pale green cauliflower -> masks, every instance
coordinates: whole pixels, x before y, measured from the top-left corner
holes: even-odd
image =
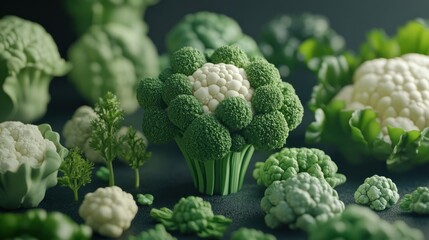
[[[406,194],[400,201],[400,208],[404,211],[409,212],[413,212],[419,214],[429,214],[429,188],[425,187],[418,187],[418,188],[409,194]]]
[[[368,205],[372,209],[377,211],[381,211],[391,207],[398,202],[399,198],[398,190],[395,183],[389,178],[382,176],[375,175],[365,179],[364,184],[360,185],[354,194],[354,198],[356,203],[364,205]]]

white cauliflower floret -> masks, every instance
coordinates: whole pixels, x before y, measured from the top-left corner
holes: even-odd
[[[247,79],[246,74],[243,68],[239,68],[233,65],[221,63],[217,64],[207,63],[195,71],[192,75],[188,77],[193,87],[193,94],[203,105],[204,112],[209,113],[214,112],[216,108],[225,98],[232,97],[241,97],[247,101],[249,105],[254,91]]]
[[[84,219],[86,224],[103,236],[112,237],[118,237],[122,235],[123,231],[129,228],[138,210],[138,207],[131,194],[125,192],[120,188],[116,186],[111,186],[113,187],[99,188],[94,192],[86,194],[83,202],[79,209],[79,215]]]
[[[389,126],[401,128],[407,131],[414,130],[422,130],[429,126],[429,56],[414,53],[404,55],[401,57],[389,59],[377,59],[365,62],[356,71],[354,77],[354,84],[344,87],[335,98],[346,101],[347,109],[354,110],[366,108],[373,108],[378,114],[382,128],[382,132],[386,140],[390,141],[387,136],[387,127]]]
[[[44,160],[46,151],[51,150],[56,152],[56,147],[53,142],[43,137],[37,126],[16,121],[7,121],[0,124],[0,173],[4,173],[7,171],[15,172],[21,164],[28,164],[33,168],[40,167]]]
[[[100,154],[95,150],[90,147],[90,142],[92,131],[91,126],[91,122],[98,117],[92,108],[88,106],[80,106],[75,112],[70,120],[65,123],[63,130],[63,135],[65,142],[65,146],[69,148],[78,147],[83,151],[87,159],[99,163],[103,163],[104,161]]]

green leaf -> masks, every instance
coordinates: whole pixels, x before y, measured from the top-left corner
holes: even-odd
[[[396,57],[400,55],[400,48],[396,40],[397,39],[390,39],[383,30],[379,29],[375,29],[370,31],[367,35],[366,41],[360,47],[360,56],[363,60],[367,60],[379,58],[391,58]]]
[[[378,118],[377,113],[370,109],[363,109],[361,110],[354,111],[350,120],[350,126],[352,133],[352,137],[353,139],[366,145],[372,145],[376,138],[380,137],[381,127]]]
[[[426,39],[429,39],[429,29],[427,21],[422,19],[418,19],[409,22],[404,26],[398,29],[397,36],[396,34],[396,39],[400,47],[400,54],[413,53],[418,53],[422,54],[429,55],[429,41]]]

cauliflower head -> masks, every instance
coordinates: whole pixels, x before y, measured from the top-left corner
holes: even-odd
[[[270,234],[266,234],[261,231],[255,229],[245,228],[243,227],[239,229],[232,233],[231,240],[276,240],[276,237]]]
[[[425,187],[419,187],[410,193],[405,195],[400,201],[399,203],[401,210],[405,211],[406,212],[411,212],[419,214],[429,214],[429,188]]]
[[[338,186],[346,181],[346,177],[342,174],[337,173],[338,168],[334,161],[331,160],[330,156],[326,154],[321,150],[313,148],[283,148],[282,150],[269,156],[265,162],[258,162],[255,164],[255,168],[253,172],[253,176],[257,181],[258,184],[267,187],[275,181],[282,180],[286,180],[291,177],[296,175],[300,172],[306,172],[315,177],[326,180],[332,187]]]
[[[366,178],[363,184],[359,186],[354,195],[355,202],[359,204],[368,205],[372,209],[377,211],[381,211],[391,207],[398,202],[399,198],[398,190],[395,183],[389,178],[382,176],[374,175],[374,176]]]
[[[338,197],[337,193],[325,180],[314,177],[304,171],[285,180],[275,181],[265,190],[265,194],[261,201],[261,208],[266,213],[265,220],[266,225],[271,228],[277,228],[283,225],[288,225],[293,229],[298,228],[307,231],[313,227],[319,221],[325,221],[344,210],[344,203]]]
[[[411,228],[402,221],[397,221],[392,224],[382,219],[372,211],[367,208],[355,205],[351,205],[346,207],[344,211],[340,214],[335,216],[327,221],[318,223],[317,227],[312,228],[309,234],[309,240],[341,239],[357,240],[364,239],[372,240],[381,239],[391,240],[398,239],[419,240],[423,240],[424,236],[420,230]]]
[[[0,123],[0,196],[0,207],[8,208],[12,209],[22,207],[35,207],[43,200],[46,189],[57,184],[57,176],[58,170],[64,158],[67,154],[67,150],[60,144],[60,138],[58,133],[54,132],[48,124],[37,125],[27,124],[16,121],[7,121]]]
[[[125,192],[120,188],[116,186],[111,186],[113,187],[98,188],[95,192],[86,194],[84,199],[79,209],[79,214],[84,220],[86,225],[90,226],[95,231],[104,236],[113,238],[121,236],[124,230],[128,229],[138,210],[138,207],[131,194]]]
[[[40,118],[45,114],[48,103],[50,100],[49,89],[49,85],[53,77],[62,76],[66,74],[70,68],[69,64],[59,55],[58,49],[51,35],[39,24],[14,16],[5,16],[0,21],[0,64],[0,98],[1,102],[0,113],[0,121],[11,120],[16,120],[26,122],[31,122]]]

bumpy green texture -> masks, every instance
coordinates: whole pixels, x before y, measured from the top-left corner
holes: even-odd
[[[312,58],[337,53],[343,49],[344,45],[344,39],[331,29],[328,21],[326,17],[319,15],[314,15],[305,13],[300,15],[285,15],[279,16],[273,19],[263,28],[259,44],[262,52],[265,57],[279,68],[281,75],[285,78],[291,75],[297,69],[305,67],[306,61]]]
[[[127,239],[129,240],[178,240],[166,231],[165,227],[161,224],[157,224],[155,227],[143,232],[136,236],[132,236]]]
[[[156,209],[156,208],[151,209],[150,215],[165,226],[168,231],[178,231],[183,234],[195,234],[202,238],[213,238],[220,239],[231,222],[232,220],[221,215],[214,215],[210,203],[199,197],[189,196],[188,197],[180,199],[178,203],[174,205],[173,211],[167,208]]]
[[[425,187],[419,187],[410,193],[405,195],[400,201],[399,203],[401,210],[406,211],[404,212],[409,212],[428,215],[429,213],[429,188]]]
[[[287,225],[293,229],[298,228],[307,231],[314,227],[319,222],[323,222],[344,210],[344,203],[338,197],[337,193],[325,180],[314,177],[304,172],[291,177],[286,180],[276,181],[271,184],[265,191],[264,196],[261,201],[261,208],[266,213],[265,220],[266,225],[271,228],[277,228],[283,225]]]
[[[373,30],[368,33],[366,41],[361,45],[361,49],[358,55],[345,54],[338,56],[328,56],[320,59],[319,67],[314,71],[318,78],[318,83],[314,88],[309,108],[315,112],[315,121],[309,125],[306,134],[306,142],[311,143],[322,143],[337,146],[347,161],[360,164],[369,163],[377,159],[385,161],[389,170],[396,171],[407,171],[418,165],[429,162],[429,151],[427,147],[429,143],[429,125],[419,130],[409,130],[391,126],[384,130],[380,118],[380,113],[371,108],[359,109],[349,109],[344,101],[336,98],[337,94],[353,83],[353,75],[357,72],[356,69],[366,61],[376,58],[387,58],[387,61],[409,53],[415,53],[429,55],[429,46],[426,40],[429,33],[429,25],[426,20],[416,19],[409,22],[399,28],[394,36],[388,36],[381,30]],[[417,87],[416,92],[422,91],[421,87]]]
[[[282,83],[278,70],[271,64],[261,57],[250,61],[248,56],[236,46],[224,46],[213,51],[210,55],[210,59],[206,59],[205,54],[196,48],[184,47],[171,54],[171,67],[163,71],[158,78],[149,78],[139,81],[137,88],[138,101],[143,110],[143,119],[142,128],[149,141],[156,143],[164,143],[175,140],[184,155],[193,177],[195,185],[201,193],[225,195],[237,191],[241,188],[248,165],[254,149],[269,151],[283,146],[289,134],[289,122],[294,129],[302,120],[303,107],[291,85]]]
[[[199,12],[187,15],[169,31],[166,38],[167,52],[172,53],[186,46],[191,46],[203,52],[208,49],[216,49],[226,45],[230,45],[234,44],[241,48],[245,52],[250,55],[260,55],[258,47],[255,41],[250,37],[242,32],[241,28],[235,20],[225,15],[211,12]]]
[[[243,227],[233,232],[231,237],[230,240],[276,240],[276,237],[270,234],[266,234],[261,231],[255,229],[245,228]]]
[[[37,127],[44,139],[52,142],[55,146],[56,152],[50,149],[46,149],[43,161],[39,167],[33,167],[28,163],[21,163],[16,171],[8,171],[0,173],[0,208],[15,209],[22,207],[27,208],[37,207],[44,197],[47,189],[56,185],[57,183],[57,174],[63,160],[67,155],[67,149],[60,144],[60,136],[57,132],[53,131],[50,125],[46,124],[42,124],[37,126]],[[15,146],[16,150],[23,146]],[[0,130],[7,132],[6,128]],[[29,145],[25,146],[30,148],[33,146]],[[33,133],[27,131],[28,135]]]
[[[321,222],[309,232],[309,240],[345,239],[352,240],[359,240],[363,239],[374,240],[378,240],[382,239],[387,240],[397,240],[401,239],[414,240],[423,240],[424,238],[423,234],[420,230],[411,228],[403,221],[396,221],[392,224],[382,219],[376,214],[368,208],[362,207],[356,205],[347,206],[341,214],[337,215],[325,222]]]
[[[71,46],[69,50],[69,56],[73,67],[70,73],[70,79],[82,96],[92,103],[95,103],[99,98],[109,91],[117,95],[125,112],[130,113],[134,112],[138,106],[136,99],[136,87],[138,80],[158,74],[158,55],[155,46],[141,28],[132,29],[122,25],[113,23],[103,25],[94,25]]]
[[[59,212],[47,212],[42,209],[32,209],[22,213],[4,213],[0,214],[0,224],[2,227],[2,231],[0,231],[0,239],[47,239],[70,240],[87,240],[91,239],[92,233],[91,228],[85,225],[79,225],[76,223],[69,217]]]
[[[369,206],[372,210],[381,211],[391,207],[398,202],[399,198],[398,190],[395,183],[390,179],[383,176],[374,175],[374,176],[366,178],[363,184],[359,186],[354,194],[354,198],[356,203]]]
[[[0,100],[1,104],[0,111],[0,122],[8,120],[13,120],[27,122],[31,122],[40,118],[45,114],[47,106],[50,100],[49,89],[49,85],[53,77],[63,76],[69,71],[70,67],[59,54],[58,49],[51,35],[39,24],[13,16],[6,16],[0,19]]]
[[[144,206],[148,206],[152,205],[154,200],[154,196],[150,194],[137,194],[136,199],[137,203]]]
[[[337,172],[338,168],[334,161],[331,160],[330,156],[326,154],[321,150],[313,148],[283,148],[281,151],[271,154],[265,162],[258,162],[255,164],[255,168],[253,172],[253,176],[259,185],[267,187],[275,181],[282,180],[286,180],[291,177],[296,175],[301,172],[306,172],[315,177],[326,180],[332,188],[342,184],[346,181],[346,176]]]

